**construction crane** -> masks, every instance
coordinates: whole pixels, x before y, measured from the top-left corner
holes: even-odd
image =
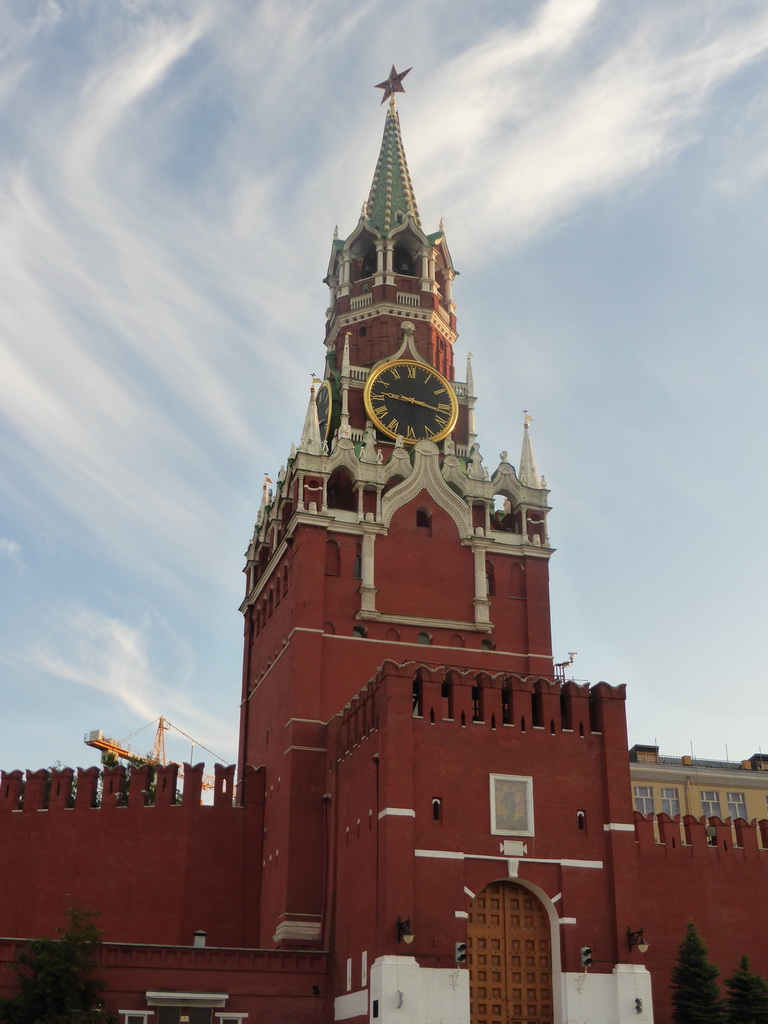
[[[168,764],[165,747],[165,734],[167,730],[172,729],[190,741],[192,745],[191,762],[195,746],[201,747],[222,764],[224,760],[177,727],[161,715],[157,721],[157,727],[151,753],[144,755],[134,753],[127,744],[127,740],[132,738],[150,726],[155,724],[155,720],[135,731],[122,740],[118,740],[105,736],[101,730],[92,730],[84,735],[84,744],[101,751],[103,764],[106,756],[111,754],[118,758],[137,764],[162,765]],[[210,775],[203,775],[203,789],[212,789],[214,785],[214,777]],[[183,767],[179,773],[183,778]]]

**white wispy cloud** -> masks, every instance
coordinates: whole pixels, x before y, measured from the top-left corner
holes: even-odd
[[[162,716],[184,725],[186,731],[205,738],[214,749],[231,747],[233,738],[231,724],[218,717],[187,691],[187,684],[194,669],[190,649],[166,621],[155,611],[145,611],[138,622],[132,623],[83,605],[71,606],[48,621],[46,637],[25,653],[25,665],[59,682],[69,683],[81,690],[80,696],[73,696],[73,704],[84,710],[84,691],[93,690],[111,698],[141,721]]]
[[[703,8],[646,5],[642,17],[616,19],[613,5],[588,2],[569,4],[550,0],[525,28],[502,31],[457,55],[437,72],[443,88],[414,115],[416,145],[408,146],[412,164],[428,166],[426,196],[433,203],[450,206],[451,219],[462,224],[461,246],[470,246],[479,257],[507,243],[509,231],[521,241],[597,196],[603,196],[672,159],[702,133],[705,116],[717,89],[767,52],[768,13],[756,7],[737,20],[711,3]],[[457,98],[451,103],[441,102],[446,93]]]
[[[16,541],[10,538],[4,537],[0,537],[0,557],[8,559],[15,567],[19,571],[24,571],[26,568],[23,558],[22,551],[22,546]]]

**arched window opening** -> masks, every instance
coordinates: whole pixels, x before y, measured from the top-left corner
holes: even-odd
[[[345,470],[337,469],[328,480],[327,498],[329,508],[355,512],[357,508],[356,497],[353,487],[353,482]]]
[[[366,326],[361,326],[359,329],[359,335],[362,339],[362,337],[366,337],[367,333],[367,329]]]
[[[495,577],[493,564],[491,560],[486,560],[485,570],[486,578],[486,588],[487,596],[495,596],[496,591],[495,586]]]
[[[410,276],[414,276],[414,260],[412,255],[402,246],[396,245],[394,249],[394,268],[396,274]]]
[[[494,650],[495,648],[494,642],[490,639],[486,638],[481,641],[481,648],[485,650]]]
[[[413,708],[412,710],[413,718],[422,717],[423,685],[420,679],[416,677],[413,682],[412,699]]]
[[[359,543],[356,548],[353,570],[353,579],[362,579],[362,547]]]
[[[330,576],[340,576],[340,548],[338,542],[332,539],[326,540],[325,557],[325,575]]]
[[[452,720],[453,718],[453,688],[447,681],[443,681],[441,685],[442,711],[442,718]]]
[[[432,799],[432,804],[433,820],[438,821],[442,820],[442,798],[436,797]]]
[[[582,810],[577,810],[577,827],[579,831],[586,831],[586,811]]]
[[[533,727],[543,727],[542,698],[542,694],[535,692],[531,694],[531,719]]]
[[[475,722],[482,721],[481,710],[480,687],[476,685],[472,687],[471,697],[472,695],[472,720]]]
[[[502,714],[502,724],[507,725],[512,725],[512,708],[511,691],[508,685],[505,685],[501,692]]]
[[[465,646],[464,638],[458,634],[452,634],[450,640],[450,644],[455,647],[462,648]]]
[[[352,631],[352,636],[359,638],[365,638],[367,635],[367,631],[366,627],[360,625],[356,625]]]
[[[371,276],[376,272],[377,262],[377,256],[375,248],[372,246],[367,249],[362,259],[360,271],[361,277],[363,278]]]
[[[572,719],[572,705],[571,701],[566,694],[561,693],[560,698],[560,707],[561,729],[566,730],[572,730],[573,726]]]
[[[424,507],[420,507],[416,513],[416,525],[418,531],[428,536],[432,536],[432,518],[431,509]]]
[[[428,632],[421,631],[423,632],[419,632],[417,639],[417,643],[421,645],[430,645],[432,642],[431,637]]]
[[[515,521],[512,509],[512,504],[508,495],[499,493],[493,496],[493,507],[491,511],[490,520],[491,529],[503,532],[514,532]]]

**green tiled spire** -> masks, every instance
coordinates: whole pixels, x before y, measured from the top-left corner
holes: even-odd
[[[369,225],[386,237],[400,222],[395,218],[399,210],[409,216],[421,227],[419,215],[408,169],[401,134],[397,109],[392,97],[388,110],[380,152],[370,192],[362,212]]]

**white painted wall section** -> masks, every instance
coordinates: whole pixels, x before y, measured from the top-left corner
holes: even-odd
[[[370,968],[371,1024],[465,1024],[469,1024],[469,973],[466,969],[452,968],[421,968],[413,957],[384,956],[377,959]],[[378,1017],[373,1017],[373,1000],[378,1000]]]
[[[645,967],[618,963],[611,974],[583,973],[564,973],[560,976],[563,1005],[563,1020],[573,1024],[653,1024],[651,976]]]

